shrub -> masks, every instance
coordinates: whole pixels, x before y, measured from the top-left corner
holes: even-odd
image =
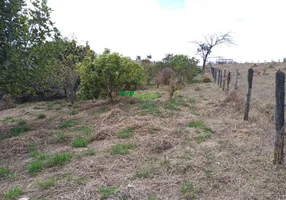
[[[116,53],[110,53],[109,51],[105,51],[103,54],[96,58],[92,61],[87,59],[79,66],[79,70],[81,78],[80,86],[83,97],[87,99],[99,98],[101,96],[105,97],[108,96],[112,102],[113,100],[113,93],[118,93],[125,84],[132,84],[139,85],[143,82],[144,76],[144,69],[138,63],[134,63],[130,58],[123,57]]]

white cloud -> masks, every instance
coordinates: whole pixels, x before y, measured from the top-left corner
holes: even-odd
[[[195,46],[186,41],[203,39],[202,35],[217,32],[223,32],[232,31],[237,46],[233,47],[222,46],[213,51],[213,56],[222,56],[235,59],[239,61],[282,59],[285,55],[284,50],[286,30],[283,23],[283,9],[286,5],[283,0],[254,0],[250,1],[242,0],[185,0],[184,4],[182,9],[163,9],[157,0],[60,0],[49,0],[48,4],[55,11],[51,14],[53,20],[64,35],[75,33],[78,39],[84,41],[88,40],[93,48],[96,52],[102,52],[105,47],[122,54],[134,58],[138,55],[144,57],[150,53],[154,59],[162,59],[166,53],[183,54],[194,56]]]

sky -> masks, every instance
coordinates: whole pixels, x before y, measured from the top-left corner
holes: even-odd
[[[139,55],[144,58],[148,55],[152,55],[153,60],[161,60],[167,53],[180,54],[184,54],[191,57],[196,56],[196,46],[189,42],[195,40],[200,41],[204,41],[204,35],[225,33],[230,31],[236,46],[221,45],[215,48],[210,57],[220,56],[224,58],[233,59],[238,62],[252,61],[256,62],[261,61],[282,60],[286,55],[286,40],[285,15],[283,10],[286,6],[286,0],[48,0],[48,4],[53,10],[51,17],[57,27],[64,36],[70,37],[74,34],[80,43],[84,43],[88,40],[92,49],[101,54],[105,48],[109,48],[112,52],[116,52],[134,59]]]

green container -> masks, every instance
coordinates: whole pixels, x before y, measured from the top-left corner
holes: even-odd
[[[131,98],[134,94],[134,91],[127,92],[123,91],[120,91],[120,96],[131,96]]]

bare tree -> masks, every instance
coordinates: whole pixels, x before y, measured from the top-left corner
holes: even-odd
[[[223,44],[229,44],[234,45],[234,43],[231,34],[230,36],[230,32],[224,34],[218,35],[215,33],[211,35],[204,36],[205,40],[204,42],[198,41],[193,41],[191,42],[197,45],[198,45],[197,52],[202,58],[203,60],[203,64],[202,68],[204,72],[205,70],[205,68],[208,57],[211,53],[213,48],[216,46]]]

